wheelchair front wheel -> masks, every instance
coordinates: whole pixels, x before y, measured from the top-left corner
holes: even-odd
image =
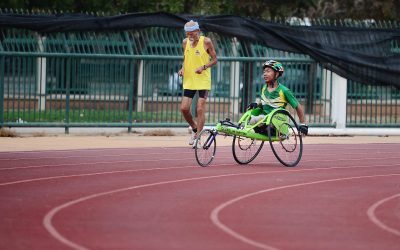
[[[211,129],[206,129],[204,130],[203,130],[198,134],[197,139],[194,145],[195,150],[195,154],[196,160],[200,166],[205,167],[209,165],[213,160],[215,155],[216,149],[216,140],[217,132]]]
[[[233,156],[236,162],[240,164],[247,164],[254,160],[260,152],[264,144],[264,141],[249,138],[237,136],[234,136],[233,139],[232,148]]]
[[[299,132],[297,123],[291,115],[287,111],[281,110],[277,110],[271,117],[270,123],[268,126],[268,130],[269,142],[274,155],[282,164],[288,167],[293,167],[297,165],[301,159],[303,150],[303,145],[301,133]]]

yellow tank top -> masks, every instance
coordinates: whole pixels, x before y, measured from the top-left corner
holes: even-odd
[[[184,66],[183,87],[184,89],[197,90],[211,90],[211,71],[209,67],[200,74],[195,73],[196,69],[208,63],[210,59],[209,55],[204,48],[204,36],[200,36],[199,40],[196,47],[192,48],[188,39],[186,45],[184,56]]]

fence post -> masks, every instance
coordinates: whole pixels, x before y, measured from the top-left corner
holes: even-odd
[[[136,111],[142,112],[143,110],[144,112],[143,105],[143,84],[144,66],[144,60],[140,60],[139,65],[138,73],[138,77],[137,96],[137,100]]]
[[[44,57],[38,57],[36,60],[36,77],[37,93],[39,97],[38,102],[39,100],[38,107],[39,111],[43,111],[45,110],[46,102],[46,71],[47,59]],[[43,45],[46,38],[47,37],[41,37],[38,33],[37,36],[37,41],[40,54],[44,52],[44,45]]]
[[[134,87],[134,68],[135,70],[134,63],[134,59],[130,59],[129,62],[129,83],[128,92],[129,90],[128,97],[128,121],[129,125],[128,128],[128,132],[129,134],[132,130],[133,122],[132,112],[133,114],[133,103],[134,93],[133,95]]]
[[[4,123],[4,88],[5,62],[5,56],[0,56],[0,128],[2,128]]]
[[[324,68],[322,71],[322,75],[321,80],[322,81],[321,86],[321,99],[324,103],[325,107],[324,108],[324,114],[328,113],[329,115],[329,123],[332,124],[332,75],[332,71],[330,71]]]
[[[239,104],[240,86],[240,62],[238,61],[232,61],[230,67],[230,97],[231,101],[230,102],[230,109],[232,113],[232,117],[233,117],[240,112],[239,108],[240,102]],[[234,38],[232,39],[231,40],[232,52],[234,57],[238,57],[238,50],[236,44],[238,39]]]
[[[347,79],[344,78],[340,76],[335,73],[332,73],[332,121],[337,124],[336,125],[337,130],[338,129],[342,129],[346,128],[346,122],[347,94]]]
[[[69,57],[65,59],[66,63],[66,102],[65,127],[65,134],[69,134],[69,126],[70,102],[70,96],[71,78],[71,58]]]
[[[232,113],[233,117],[237,114],[239,113],[239,101],[240,83],[239,74],[240,70],[240,66],[238,61],[236,61],[231,63],[230,80],[230,100],[231,98],[230,105],[230,109]]]

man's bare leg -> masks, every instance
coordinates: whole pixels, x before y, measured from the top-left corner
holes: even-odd
[[[192,99],[188,97],[183,96],[182,98],[181,105],[180,110],[181,108],[181,113],[183,114],[184,118],[192,128],[197,129],[197,126],[194,120],[190,111],[191,103],[192,103]]]
[[[204,98],[198,98],[197,109],[197,131],[200,132],[203,130],[205,122],[206,104],[206,99]]]

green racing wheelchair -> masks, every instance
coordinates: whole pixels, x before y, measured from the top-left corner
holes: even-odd
[[[274,110],[259,121],[253,124],[248,123],[252,116],[252,110],[249,110],[242,116],[237,124],[232,123],[228,118],[216,124],[215,128],[208,129],[203,129],[199,134],[194,146],[196,159],[199,165],[205,167],[210,165],[215,156],[217,144],[216,143],[216,138],[219,134],[233,137],[232,144],[232,151],[235,161],[240,164],[247,164],[253,161],[261,151],[265,141],[269,142],[273,153],[280,163],[288,167],[293,167],[297,165],[301,159],[303,150],[302,134],[296,121],[288,111],[282,108],[279,108]]]

